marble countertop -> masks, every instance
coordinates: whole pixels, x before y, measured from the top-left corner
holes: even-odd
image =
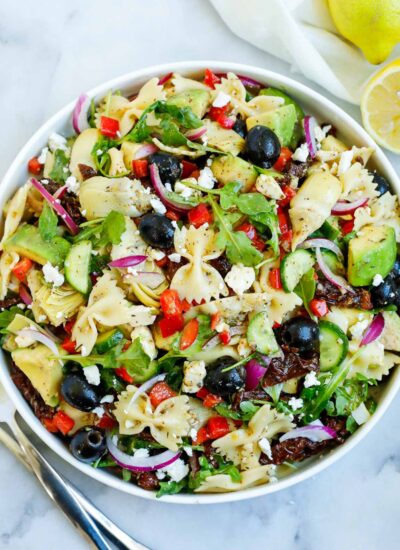
[[[263,66],[290,75],[290,66],[239,40],[227,29],[206,0],[85,0],[42,0],[38,2],[20,1],[0,3],[0,65],[2,69],[0,96],[3,123],[0,128],[0,178],[22,145],[46,119],[83,90],[133,69],[170,61],[194,59],[223,59]],[[51,452],[46,452],[51,462],[125,530],[153,549],[197,550],[274,548],[280,550],[391,550],[399,548],[400,441],[398,433],[400,402],[399,396],[378,425],[356,449],[320,475],[290,489],[254,500],[222,505],[187,507],[143,500],[117,492],[87,478],[59,460]],[[87,545],[52,504],[33,478],[4,448],[0,447],[0,549],[20,550],[49,548],[83,550]],[[360,119],[358,108],[338,101],[355,118]],[[400,169],[400,159],[390,155],[394,165]],[[295,78],[318,89],[296,73]]]

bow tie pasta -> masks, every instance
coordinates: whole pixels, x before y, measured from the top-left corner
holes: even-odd
[[[233,481],[229,475],[225,474],[219,474],[207,477],[195,491],[195,492],[208,493],[216,493],[233,492],[260,485],[275,480],[275,466],[271,465],[265,465],[249,469],[240,474],[241,477],[240,481]]]

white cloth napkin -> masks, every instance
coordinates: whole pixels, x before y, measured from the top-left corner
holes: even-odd
[[[362,88],[368,78],[376,71],[377,67],[368,63],[359,49],[352,45],[338,34],[330,14],[326,0],[210,0],[224,21],[235,34],[259,48],[292,64],[294,70],[298,70],[333,94],[352,103],[359,104]],[[399,55],[400,49],[397,45],[397,55]],[[394,52],[391,57],[396,57]]]

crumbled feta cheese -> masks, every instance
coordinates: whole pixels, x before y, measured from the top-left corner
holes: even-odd
[[[165,253],[163,251],[148,247],[146,250],[146,254],[152,259],[156,261],[158,261],[164,258],[165,257]]]
[[[60,319],[64,317],[64,313],[62,311],[58,311],[60,312],[57,312],[56,317],[58,319]]]
[[[41,152],[38,158],[38,162],[43,165],[46,163],[48,152],[49,154],[49,149],[48,147],[44,147],[41,151]]]
[[[288,401],[288,404],[294,411],[302,408],[304,403],[303,400],[304,399],[293,397]]]
[[[20,331],[15,338],[15,342],[19,348],[23,348],[28,347],[34,344],[35,340],[32,336],[28,334],[24,334]]]
[[[350,332],[353,338],[356,339],[361,339],[363,335],[369,324],[369,320],[365,319],[356,323],[350,328]]]
[[[258,445],[262,452],[271,460],[272,460],[272,451],[270,443],[267,438],[263,437],[258,441]]]
[[[304,387],[307,388],[320,385],[320,382],[317,377],[315,372],[313,371],[306,374],[304,381]]]
[[[57,267],[52,265],[49,261],[43,267],[42,269],[44,277],[46,282],[51,283],[56,287],[57,287],[61,286],[64,282],[64,275],[60,273]]]
[[[153,360],[157,357],[157,351],[152,334],[149,328],[145,326],[137,327],[131,332],[131,341],[134,342],[138,338],[139,338],[144,352]]]
[[[162,468],[161,471],[170,477],[172,481],[178,482],[184,478],[189,472],[189,468],[187,464],[185,464],[183,460],[177,459],[171,464],[165,468]]]
[[[104,416],[105,412],[104,408],[100,406],[96,406],[91,412],[95,414],[100,418],[102,418]]]
[[[193,451],[192,447],[188,446],[184,446],[183,449],[186,454],[190,457],[194,456],[193,455]]]
[[[106,395],[100,400],[100,403],[113,403],[114,401],[114,396],[110,394]]]
[[[138,270],[131,266],[130,266],[128,267],[127,268],[127,272],[132,275],[135,276],[139,275],[138,274]]]
[[[96,154],[99,155],[97,156],[102,155],[103,151],[100,149],[99,148],[96,152]]]
[[[331,129],[331,125],[326,125],[321,128],[319,125],[316,125],[314,129],[314,133],[316,140],[318,143],[322,141],[330,130]]]
[[[39,315],[38,320],[39,323],[41,323],[45,322],[47,318],[46,315],[42,314],[43,315]]]
[[[96,365],[92,365],[83,368],[83,372],[85,377],[89,384],[91,384],[97,386],[99,385],[101,380],[100,377],[100,373],[99,369]]]
[[[352,412],[352,416],[359,426],[360,425],[361,425],[368,421],[371,415],[370,414],[364,403],[362,403]]]
[[[168,256],[169,260],[175,263],[179,263],[181,260],[181,255],[177,253],[173,253],[169,255]]]
[[[219,321],[215,327],[216,332],[220,333],[224,332],[229,331],[230,328],[228,324],[225,322],[221,320],[222,321]]]
[[[133,456],[136,458],[148,458],[149,456],[149,450],[145,448],[136,449]]]
[[[180,182],[176,182],[175,187],[175,192],[180,194],[181,196],[185,198],[189,198],[193,194],[193,190],[182,183]]]
[[[198,180],[198,185],[204,188],[209,189],[213,189],[214,186],[217,180],[216,179],[210,167],[206,166],[200,172],[200,174]]]
[[[190,437],[194,442],[197,438],[197,430],[193,428],[191,428],[189,434]]]
[[[302,162],[306,162],[307,159],[309,155],[309,151],[308,147],[306,143],[302,143],[295,151],[292,156],[292,159],[296,161]]]
[[[165,183],[165,188],[168,192],[172,192],[173,190],[170,183],[168,182]],[[178,181],[177,183],[179,183]]]
[[[43,185],[47,185],[49,182],[49,180],[47,179],[42,179],[41,182]]]
[[[130,420],[126,420],[125,423],[125,427],[128,428],[128,429],[133,427],[134,425],[134,423]]]
[[[85,209],[81,211],[82,216],[84,216],[85,218],[87,211],[86,209]]]
[[[171,224],[174,228],[175,230],[178,229],[178,225],[176,221],[174,219],[173,221],[172,219]]]
[[[89,355],[89,351],[83,344],[81,347],[81,356],[83,356],[84,357]]]
[[[162,470],[157,470],[156,472],[156,476],[158,480],[162,480],[165,479],[166,475]]]
[[[227,284],[236,294],[241,295],[247,290],[251,287],[255,280],[255,273],[253,268],[249,267],[245,267],[240,264],[238,265],[234,265],[226,276],[225,281]]]
[[[338,172],[337,172],[339,176],[346,172],[349,168],[350,168],[354,153],[352,150],[347,150],[349,151],[344,151],[341,155],[338,167]]]
[[[219,91],[217,95],[212,104],[213,108],[214,107],[220,108],[225,106],[231,101],[231,97],[227,94],[222,91]]]
[[[64,150],[64,151],[68,150],[67,144],[67,140],[61,135],[56,133],[52,133],[49,138],[48,141],[49,148],[51,152],[55,152],[58,149]]]
[[[182,391],[188,393],[195,393],[200,390],[203,385],[203,381],[207,373],[206,369],[205,362],[201,360],[195,360],[193,361],[185,361],[183,367],[184,376],[182,386]]]
[[[159,214],[165,214],[167,210],[163,203],[157,198],[152,198],[151,200],[150,198],[150,203],[155,212]]]
[[[260,174],[257,179],[255,184],[257,191],[258,191],[265,196],[273,199],[278,200],[282,199],[285,195],[280,186],[273,177],[265,174]]]
[[[383,283],[384,281],[382,275],[378,274],[376,274],[373,279],[372,284],[372,285],[376,287]]]
[[[23,310],[27,307],[26,306],[24,303],[21,303],[17,304],[17,307],[22,310]]]
[[[77,194],[79,190],[80,186],[80,182],[74,176],[70,176],[66,179],[65,183],[67,187],[68,191],[73,192],[71,193]]]

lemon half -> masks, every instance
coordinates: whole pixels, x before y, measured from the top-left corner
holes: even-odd
[[[368,82],[361,99],[361,110],[363,123],[365,128],[378,144],[396,153],[400,153],[400,58],[389,64],[373,76]]]

